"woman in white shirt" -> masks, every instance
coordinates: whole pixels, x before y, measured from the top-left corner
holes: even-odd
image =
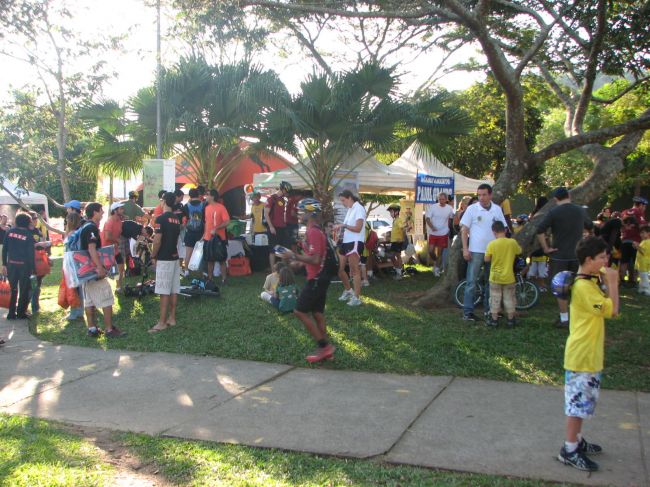
[[[359,202],[359,198],[349,190],[344,190],[338,195],[340,202],[348,209],[343,224],[335,225],[335,230],[339,231],[343,229],[343,235],[342,244],[339,251],[340,259],[339,277],[340,277],[345,289],[338,300],[347,301],[349,306],[357,306],[362,304],[360,298],[361,284],[360,257],[363,251],[365,239],[365,226],[366,214],[363,205]],[[346,263],[349,267],[353,283],[352,288],[345,270]]]

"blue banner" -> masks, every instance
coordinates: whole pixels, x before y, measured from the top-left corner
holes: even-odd
[[[453,199],[454,191],[454,176],[441,177],[418,173],[416,180],[416,195],[415,199],[416,203],[422,203],[429,204],[436,203],[438,198],[438,194],[442,192],[447,194],[450,200]]]

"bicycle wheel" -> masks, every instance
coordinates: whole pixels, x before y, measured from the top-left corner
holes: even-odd
[[[516,309],[521,310],[526,310],[531,308],[536,305],[539,299],[539,290],[536,284],[522,278],[516,284],[515,292],[516,298]]]
[[[466,280],[462,280],[456,287],[454,291],[454,299],[457,305],[462,308],[464,301],[465,289],[467,282]],[[482,297],[482,286],[478,283],[476,283],[475,288],[475,293],[474,306],[478,305],[481,301]]]

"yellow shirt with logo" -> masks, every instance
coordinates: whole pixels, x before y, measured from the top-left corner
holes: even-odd
[[[515,282],[514,272],[513,268],[515,257],[522,252],[520,245],[513,239],[504,237],[493,240],[488,244],[485,254],[491,256],[489,281],[498,284],[511,284]]]
[[[267,231],[266,227],[263,224],[263,213],[265,205],[262,203],[257,204],[253,204],[251,210],[253,222],[253,233],[263,233]]]
[[[613,301],[605,295],[598,285],[596,279],[589,279],[577,278],[572,286],[570,308],[570,334],[566,343],[564,359],[564,369],[576,372],[598,372],[602,370],[604,365],[604,337],[605,333],[604,320],[611,317],[613,312]]]
[[[399,216],[401,217],[394,218],[391,231],[391,241],[396,243],[400,242],[404,242],[405,238],[405,230],[404,232],[405,223],[403,217]]]
[[[644,272],[650,272],[650,239],[644,239],[639,245],[637,254],[636,261],[639,271]]]

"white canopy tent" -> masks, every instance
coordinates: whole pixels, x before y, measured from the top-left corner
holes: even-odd
[[[47,217],[49,218],[48,200],[46,196],[42,194],[17,187],[16,185],[5,179],[2,184],[13,194],[17,196],[25,203],[29,205],[43,205],[45,209]],[[9,205],[18,207],[18,204],[14,198],[10,195],[8,191],[3,188],[0,188],[0,205]]]
[[[415,176],[406,172],[381,163],[363,149],[358,149],[347,157],[336,174],[344,177],[346,173],[355,174],[361,193],[389,194],[402,194],[415,191]],[[296,189],[306,189],[310,186],[298,173],[302,174],[309,181],[304,168],[297,163],[293,169],[285,169],[267,173],[254,174],[254,186],[264,188],[277,188],[281,181],[287,181]]]
[[[479,180],[467,177],[447,167],[432,154],[427,150],[419,146],[415,141],[400,157],[390,165],[391,169],[397,172],[409,174],[414,182],[418,172],[433,176],[441,177],[454,176],[455,194],[472,194],[476,193],[477,187],[481,184],[485,183],[493,185],[494,181],[490,179]],[[412,187],[416,184],[413,182]]]

